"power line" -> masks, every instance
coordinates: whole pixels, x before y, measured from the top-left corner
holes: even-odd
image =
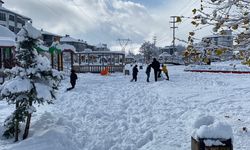
[[[126,49],[129,43],[129,42],[133,42],[129,39],[117,39],[117,40],[121,47],[121,50],[124,52],[126,52]]]
[[[176,20],[178,16],[172,16],[170,17],[172,20],[170,23],[173,25],[169,28],[173,29],[173,42],[172,40],[173,46],[173,50],[175,51],[176,50],[175,43],[175,36],[176,32],[175,34],[177,28],[178,28],[176,25],[177,21]]]

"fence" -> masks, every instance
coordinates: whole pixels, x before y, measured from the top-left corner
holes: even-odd
[[[73,69],[78,73],[89,73],[87,72],[94,73],[100,73],[103,69],[108,68],[108,69],[110,73],[119,72],[123,72],[124,68],[124,66],[123,65],[119,66],[110,66],[96,65],[92,66],[94,65],[82,65],[78,66],[73,66]]]

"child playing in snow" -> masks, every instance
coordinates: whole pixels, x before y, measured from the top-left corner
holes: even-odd
[[[132,73],[133,77],[131,81],[131,82],[135,80],[136,83],[137,79],[137,75],[139,71],[138,70],[137,66],[136,64],[133,68],[133,69]]]
[[[151,64],[149,64],[146,69],[147,81],[148,83],[149,81],[151,69]]]
[[[162,64],[162,72],[165,73],[165,74],[167,78],[166,80],[169,80],[168,70],[166,65]]]
[[[77,78],[77,75],[73,69],[72,68],[70,78],[70,82],[72,86],[71,88],[67,88],[67,91],[72,90],[75,86]]]

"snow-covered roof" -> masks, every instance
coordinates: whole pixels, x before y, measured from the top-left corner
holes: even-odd
[[[125,52],[119,51],[95,51],[87,52],[89,51],[85,51],[81,52],[78,52],[78,54],[118,54],[125,55]]]
[[[15,39],[16,37],[14,33],[7,28],[0,25],[0,47],[2,46],[6,47],[10,46],[9,47],[15,46],[16,44]]]
[[[92,52],[92,49],[86,48],[88,49],[84,49],[84,52]]]
[[[20,41],[24,40],[25,38],[25,36],[27,36],[31,38],[36,39],[40,38],[42,36],[40,31],[33,27],[31,23],[26,23],[24,27],[17,33],[18,39]]]
[[[98,48],[106,48],[107,46],[107,44],[100,43],[95,46]]]
[[[61,37],[63,37],[57,34],[52,33],[47,31],[41,30],[41,34],[51,35]]]
[[[10,13],[14,14],[28,20],[33,20],[31,18],[24,16],[10,10],[3,7],[0,7],[0,10]]]
[[[73,42],[82,43],[86,43],[84,41],[73,38],[69,36],[65,36],[61,38],[60,41],[63,42]]]
[[[129,59],[136,59],[132,56],[127,56],[124,58]]]
[[[69,50],[74,51],[72,52],[76,53],[76,50],[74,46],[67,44],[63,44],[56,47],[62,50],[62,51]]]
[[[167,52],[163,52],[163,53],[159,55],[159,57],[163,57],[172,56]]]

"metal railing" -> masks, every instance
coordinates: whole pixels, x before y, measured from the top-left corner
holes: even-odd
[[[73,66],[73,69],[78,73],[99,73],[106,68],[108,68],[108,70],[110,73],[119,72],[123,72],[124,68],[124,66],[123,65],[119,66],[111,66],[95,65],[94,66],[88,65],[78,65],[80,66],[76,65],[78,66]]]

